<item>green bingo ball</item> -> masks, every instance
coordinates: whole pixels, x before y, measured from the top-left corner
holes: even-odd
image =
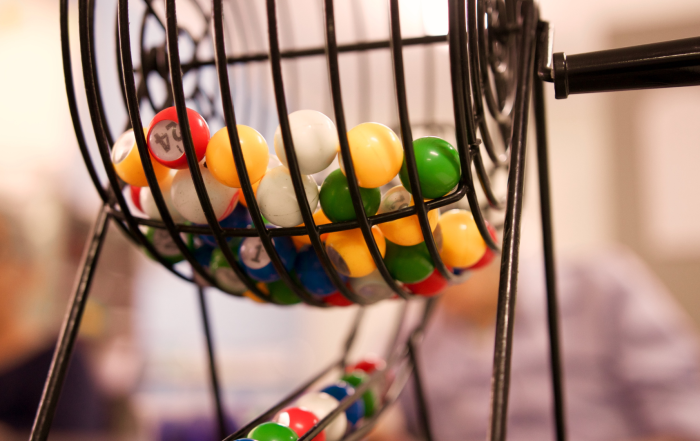
[[[295,431],[290,428],[274,422],[266,422],[256,427],[248,434],[248,438],[258,441],[295,441],[299,438]]]
[[[371,417],[375,412],[377,405],[377,400],[375,392],[370,388],[363,394],[362,399],[364,403],[365,411],[365,418]],[[368,380],[368,376],[364,371],[358,370],[353,371],[353,372],[346,374],[342,377],[342,380],[356,388]]]
[[[356,214],[353,206],[347,179],[340,169],[337,169],[330,173],[321,186],[320,195],[320,204],[325,215],[333,222],[338,222],[356,220]],[[377,213],[381,200],[381,193],[379,188],[359,188],[365,212],[369,217]]]
[[[144,232],[144,235],[149,242],[153,245],[156,250],[164,259],[166,261],[173,264],[183,261],[184,257],[170,235],[168,230],[159,228],[147,227]],[[186,234],[182,237],[185,244],[190,250],[194,250],[193,236],[190,234]],[[147,249],[145,251],[148,257],[155,260],[155,258]]]
[[[434,265],[425,242],[420,243],[412,246],[401,246],[393,243],[387,240],[387,250],[384,259],[387,268],[394,279],[406,283],[416,283],[426,279],[434,271]]]
[[[301,300],[283,281],[279,280],[278,281],[270,282],[266,284],[270,294],[271,298],[277,302],[282,305],[292,305],[300,303]]]
[[[434,199],[446,195],[458,184],[461,174],[459,155],[456,149],[446,141],[436,137],[424,137],[414,141],[413,145],[421,191],[424,199]],[[406,189],[411,192],[406,161],[405,157],[399,174],[401,182]]]

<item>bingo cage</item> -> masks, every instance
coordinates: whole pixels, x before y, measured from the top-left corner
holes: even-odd
[[[424,438],[433,440],[416,354],[439,287],[428,295],[397,279],[385,262],[386,244],[375,228],[399,220],[412,220],[436,279],[444,285],[465,275],[442,260],[440,237],[430,216],[442,208],[466,199],[473,224],[483,241],[483,255],[500,255],[501,262],[492,387],[490,440],[506,440],[506,422],[523,195],[526,138],[531,100],[534,112],[547,294],[549,340],[557,440],[567,439],[559,349],[544,102],[544,82],[553,83],[556,99],[579,93],[700,85],[700,38],[695,38],[570,56],[552,52],[553,33],[533,0],[448,0],[446,34],[402,38],[399,0],[389,0],[384,8],[389,19],[389,39],[371,40],[361,25],[367,16],[358,2],[352,5],[357,25],[354,41],[340,43],[336,32],[342,23],[334,0],[317,1],[313,6],[321,19],[325,45],[298,48],[292,40],[294,24],[286,1],[264,0],[266,28],[256,26],[250,15],[251,2],[212,0],[209,11],[195,0],[118,0],[114,23],[97,20],[95,0],[78,0],[78,29],[82,84],[72,66],[68,0],[60,0],[60,24],[65,84],[74,128],[85,165],[103,203],[88,241],[30,437],[34,441],[47,439],[108,225],[113,222],[135,243],[176,276],[192,282],[198,290],[207,343],[212,394],[215,401],[221,439],[238,440],[302,395],[329,371],[343,369],[363,314],[360,307],[340,358],[236,433],[226,432],[203,288],[210,285],[230,294],[278,304],[288,303],[289,296],[320,309],[338,303],[367,305],[389,297],[388,292],[405,302],[383,366],[373,371],[313,423],[299,439],[309,440],[328,428],[366,392],[376,391],[376,410],[349,431],[342,430],[334,439],[357,440],[366,435],[408,382],[413,380]],[[383,50],[390,55],[393,106],[398,122],[394,143],[401,153],[401,179],[415,199],[384,211],[368,208],[358,170],[368,163],[352,146],[341,79],[340,54],[364,55]],[[329,88],[329,112],[336,129],[337,156],[343,168],[347,206],[359,214],[350,219],[321,219],[314,214],[319,198],[309,197],[309,171],[301,172],[308,160],[294,145],[304,139],[295,135],[289,100],[300,84],[294,63],[314,57],[324,62]],[[286,191],[297,204],[295,224],[264,219],[266,206],[255,191],[261,176],[251,177],[251,159],[242,147],[250,142],[236,125],[243,112],[250,113],[261,92],[232,78],[231,67],[261,66],[270,67],[272,96],[279,122],[275,148],[285,164]],[[412,121],[409,112],[404,48],[446,46],[452,117],[446,129],[429,116],[436,104],[427,99],[425,121]],[[201,166],[201,122],[218,119],[229,135],[223,144],[224,164],[238,174],[236,196],[247,203],[250,225],[220,223],[220,196],[211,190],[212,163]],[[450,131],[455,141],[454,158],[461,173],[448,190],[437,196],[426,193],[418,157],[413,131]],[[126,145],[111,132],[103,96],[104,84],[97,68],[96,33],[115,29],[116,70],[131,135]],[[303,238],[336,294],[334,302],[314,294],[292,273],[278,242],[290,237]],[[328,244],[332,235],[351,233],[386,291],[363,291],[347,281],[353,263]],[[234,245],[246,238],[255,239],[255,257],[265,254],[287,297],[276,295],[243,267]],[[185,208],[198,213],[185,222],[172,207],[171,193],[162,180],[163,163],[186,174],[191,203]],[[143,205],[142,195],[134,200],[117,165],[129,162],[141,175],[141,187],[150,189],[150,215],[138,215],[133,207]],[[227,277],[216,277],[206,260],[199,258],[191,237],[207,237],[218,252]],[[423,305],[422,319],[405,340],[398,337],[408,301]],[[207,22],[205,32],[195,36],[180,24],[193,13]],[[75,84],[85,89],[91,129],[82,125]],[[145,160],[154,154],[152,136],[168,137],[164,161]],[[156,234],[191,267],[191,276],[157,245]],[[437,81],[434,62],[424,62],[427,97]],[[491,184],[497,171],[507,172],[507,190],[501,198]],[[210,56],[184,55],[183,44],[198,46],[203,43],[211,46]],[[500,248],[486,217],[494,213],[504,233]],[[145,36],[150,26],[163,34],[163,43],[149,46]],[[151,75],[166,84],[160,100],[154,98]],[[85,137],[93,131],[100,159],[92,156]],[[357,75],[364,91],[373,72],[360,68]],[[157,116],[146,131],[142,115],[147,107]],[[234,97],[247,92],[250,99],[236,109]],[[194,88],[184,84],[192,72],[197,79]],[[206,68],[216,75],[197,75]],[[195,109],[200,120],[190,116]]]

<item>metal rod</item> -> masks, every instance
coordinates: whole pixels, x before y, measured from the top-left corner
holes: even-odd
[[[202,286],[198,285],[197,288],[202,319],[203,328],[205,336],[207,348],[207,357],[211,386],[214,401],[219,432],[218,439],[222,439],[227,435],[225,413],[223,409],[218,371],[216,365],[216,360],[214,346],[204,290]]]
[[[30,436],[30,441],[45,441],[48,436],[78,334],[80,325],[99,257],[107,233],[110,218],[108,214],[107,206],[105,203],[101,208],[93,226],[88,241],[84,250],[79,272],[68,308],[61,329],[51,363],[48,374]]]
[[[425,395],[423,382],[421,376],[421,371],[418,365],[418,359],[416,351],[416,337],[412,336],[407,343],[410,361],[413,366],[413,375],[416,398],[418,406],[418,415],[424,434],[426,440],[431,441],[434,439],[432,433],[427,403]]]
[[[492,391],[490,437],[491,441],[503,441],[506,437],[506,429],[512,346],[513,324],[516,300],[524,181],[528,115],[532,73],[533,71],[536,21],[533,0],[524,0],[522,4],[522,34],[520,38],[520,59],[518,64],[515,107],[511,149],[511,164],[509,174],[507,207],[504,228],[503,250],[501,262],[494,356],[494,366],[492,382]]]
[[[548,148],[544,86],[543,81],[534,73],[534,87],[533,96],[537,142],[537,150],[540,203],[543,245],[547,296],[547,310],[550,352],[550,361],[552,381],[556,435],[558,441],[565,441],[567,437],[566,428],[564,392],[563,387],[563,374],[561,365],[560,340],[560,332],[558,320],[558,307],[552,221],[549,174],[548,167]],[[547,37],[548,33],[547,27],[538,25],[539,38]],[[538,53],[535,58],[545,56],[547,54]]]

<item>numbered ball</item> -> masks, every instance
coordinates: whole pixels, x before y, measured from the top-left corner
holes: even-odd
[[[174,264],[184,260],[184,256],[167,230],[158,228],[146,227],[144,233],[145,238],[150,242],[158,253],[169,263]],[[189,249],[193,248],[192,235],[183,235],[183,240],[185,244]],[[147,256],[155,260],[155,258],[147,249],[146,252]]]
[[[355,293],[367,300],[373,302],[390,298],[394,296],[394,292],[385,281],[377,269],[376,269],[371,273],[362,277],[349,279],[349,284]]]
[[[413,144],[420,186],[423,198],[428,199],[435,199],[448,193],[458,184],[461,174],[459,155],[456,149],[445,140],[435,137],[425,137],[415,140]],[[408,177],[407,165],[404,158],[400,173],[400,179],[405,188],[411,191],[411,187]]]
[[[291,407],[282,410],[275,418],[274,421],[293,430],[300,438],[315,426],[320,420],[315,414],[307,410],[296,407]],[[312,439],[315,441],[325,441],[326,439],[325,430]]]
[[[362,371],[368,374],[370,374],[378,370],[384,370],[386,366],[386,362],[382,359],[378,357],[374,356],[369,356],[354,364],[346,367],[346,372],[350,373],[356,370]]]
[[[397,245],[387,240],[387,248],[386,255],[384,259],[387,268],[394,279],[406,283],[416,283],[426,279],[433,271],[434,265],[425,242],[421,242],[420,244],[407,247]]]
[[[336,292],[332,294],[321,298],[323,302],[329,305],[339,307],[343,307],[352,306],[354,303],[346,298],[340,292]]]
[[[171,196],[173,204],[179,213],[186,219],[191,222],[199,224],[207,224],[207,219],[201,205],[190,170],[186,169],[178,171],[173,179],[171,190]],[[218,182],[204,166],[199,166],[207,193],[217,220],[221,220],[231,214],[236,205],[238,200],[239,190],[228,187]]]
[[[319,259],[314,249],[309,247],[302,250],[298,253],[295,265],[295,271],[302,285],[311,293],[318,296],[327,296],[337,291],[337,290],[323,268]],[[345,277],[341,275],[341,278],[345,281]]]
[[[203,243],[198,237],[193,235],[193,249],[192,254],[195,260],[201,265],[206,268],[208,268],[210,264],[213,252],[217,248],[208,244]]]
[[[331,222],[320,207],[313,215],[314,223],[317,225],[322,225],[331,223]],[[306,245],[311,245],[311,241],[308,235],[302,236],[292,236],[295,246],[299,249]],[[329,233],[325,233],[320,236],[321,240],[325,241]],[[303,223],[297,226],[304,226]]]
[[[470,269],[478,269],[489,265],[496,255],[496,253],[487,245],[485,253],[482,257],[477,263],[470,267]],[[492,227],[486,220],[485,222],[488,230],[492,239],[496,242],[498,241],[497,237],[497,233],[494,227]]]
[[[369,188],[376,188],[387,184],[399,173],[403,159],[403,151],[401,142],[397,135],[388,127],[378,123],[363,123],[350,130],[347,134],[348,141],[356,177],[360,187]],[[342,155],[338,154],[341,171],[345,172]]]
[[[295,195],[289,170],[282,165],[268,171],[260,182],[256,197],[260,210],[270,223],[282,227],[291,227],[299,225],[303,221],[299,204]],[[305,193],[311,212],[314,212],[318,204],[319,196],[318,186],[310,175],[302,176]]]
[[[407,217],[384,223],[378,225],[386,239],[398,245],[405,246],[409,246],[416,245],[424,241],[424,239],[417,214]],[[402,186],[396,186],[385,193],[383,197],[377,213],[382,214],[399,210],[414,205],[414,200],[410,193]],[[432,210],[428,212],[429,224],[433,232],[438,224],[439,214],[438,210]]]
[[[111,159],[117,174],[123,181],[130,185],[138,187],[147,187],[148,183],[137,146],[133,129],[129,129],[118,138],[112,148],[111,153]],[[160,181],[168,175],[169,169],[158,162],[149,153],[149,157],[153,166],[153,170],[157,180]],[[144,127],[144,136],[147,131]]]
[[[149,126],[147,141],[150,152],[156,160],[168,168],[177,169],[184,169],[188,167],[184,141],[175,107],[169,107],[156,114]],[[198,163],[204,158],[210,137],[209,127],[203,117],[193,110],[186,108],[193,144]]]
[[[248,237],[243,240],[239,247],[239,254],[241,262],[247,274],[253,279],[264,282],[271,282],[279,279],[280,277],[274,267],[268,254],[264,248],[261,240],[257,237]],[[296,255],[296,249],[291,240],[287,237],[277,237],[272,239],[275,248],[287,270],[291,270],[294,266]]]
[[[242,206],[239,202],[235,207],[231,214],[230,214],[219,222],[222,228],[251,228],[252,224],[252,220],[249,212],[246,207]],[[199,235],[198,237],[202,242],[211,246],[218,246],[218,243],[213,235]],[[233,236],[227,238],[227,242],[231,242],[234,238]]]
[[[457,277],[453,277],[450,282],[451,284],[456,285],[463,283],[471,277],[472,272],[471,268],[467,269],[465,268],[459,269],[461,268],[453,268],[452,273]]]
[[[320,203],[324,213],[333,222],[338,222],[354,220],[357,218],[352,201],[348,182],[343,172],[338,169],[330,173],[321,186],[320,195]],[[360,194],[364,209],[365,215],[370,216],[375,215],[380,205],[381,197],[381,192],[379,188],[360,188]]]
[[[450,210],[442,215],[439,221],[440,230],[443,238],[443,244],[440,255],[444,263],[449,266],[455,268],[468,268],[479,262],[486,252],[487,247],[479,232],[473,217],[472,213],[466,210]]]
[[[370,387],[363,395],[362,399],[364,403],[365,413],[365,418],[369,418],[374,414],[378,404],[376,392]],[[342,381],[346,382],[356,388],[365,382],[368,381],[369,377],[366,373],[361,370],[356,370],[346,374],[342,377]]]
[[[212,174],[218,181],[227,186],[237,188],[241,187],[238,172],[235,165],[227,127],[224,127],[215,133],[209,141],[206,151],[206,159],[207,165]],[[262,135],[252,128],[244,125],[237,125],[237,130],[246,170],[251,184],[260,181],[266,172],[269,159],[268,145]]]
[[[221,287],[225,290],[232,293],[238,294],[246,292],[247,288],[243,282],[234,271],[228,263],[221,249],[215,248],[212,253],[210,263],[210,269],[214,278]],[[231,243],[230,245],[232,249],[237,249],[237,244]],[[234,238],[235,240],[240,241],[240,238]]]
[[[326,249],[330,259],[334,266],[340,273],[349,277],[362,277],[371,273],[376,267],[362,233],[359,229],[353,229],[339,232],[330,233],[326,241]],[[373,236],[382,257],[386,254],[386,242],[383,235],[378,227],[372,226],[372,232]]]
[[[175,207],[172,200],[171,193],[174,173],[171,173],[158,184],[167,208],[172,218],[175,223],[184,223],[186,220]],[[158,220],[162,220],[162,218],[155,201],[152,191],[149,187],[143,187],[139,193],[139,200],[142,211],[151,219]]]
[[[142,212],[143,211],[140,200],[140,195],[142,187],[133,186],[129,185],[128,187],[128,191],[126,192],[129,196],[129,198],[135,208]]]
[[[340,402],[345,398],[355,393],[355,389],[347,383],[343,381],[340,381],[321,390],[321,392],[326,393],[330,395]],[[352,405],[345,410],[345,414],[348,421],[351,426],[356,425],[359,420],[364,416],[364,403],[361,398],[351,404]]]
[[[267,422],[256,427],[248,433],[248,437],[257,441],[296,441],[298,437],[297,433],[290,428],[274,422]]]
[[[267,283],[267,288],[271,298],[279,304],[284,305],[292,305],[296,304],[301,303],[301,300],[283,281],[280,280],[276,281]]]
[[[295,406],[309,411],[317,416],[321,420],[332,411],[339,406],[339,401],[327,394],[322,392],[304,394],[296,403]],[[338,441],[345,435],[347,427],[347,419],[344,413],[340,413],[325,429],[327,441]]]
[[[338,150],[338,137],[336,128],[332,121],[323,113],[312,110],[300,110],[289,114],[289,121],[294,149],[301,173],[307,175],[317,173],[325,169],[333,162]],[[282,137],[281,129],[278,125],[274,137],[274,145],[277,155],[284,166],[289,167]]]
[[[448,280],[443,277],[436,268],[425,280],[411,284],[407,284],[404,286],[414,294],[430,297],[438,294],[444,290],[449,284]]]

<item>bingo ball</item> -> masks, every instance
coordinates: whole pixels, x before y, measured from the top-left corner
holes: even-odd
[[[469,269],[478,269],[489,265],[494,258],[496,254],[492,249],[490,249],[487,244],[486,250],[484,254],[480,260]],[[485,222],[488,230],[493,240],[497,243],[497,233],[494,227],[490,225],[486,220]]]
[[[144,234],[146,238],[153,246],[158,253],[169,263],[174,264],[184,260],[184,257],[167,230],[159,228],[146,227]],[[190,235],[186,235],[183,240],[188,248],[192,249],[192,239]],[[151,258],[155,260],[155,257],[146,250],[146,254]]]
[[[361,123],[349,131],[347,135],[352,160],[359,186],[366,188],[376,188],[387,184],[399,173],[403,159],[403,151],[401,142],[397,135],[387,126],[377,123]],[[342,155],[338,154],[340,169],[345,173]]]
[[[299,205],[293,187],[289,170],[283,166],[279,166],[268,171],[262,179],[258,187],[256,198],[261,212],[270,223],[282,227],[291,227],[296,226],[303,222]],[[311,212],[314,212],[318,204],[319,196],[318,186],[310,175],[302,176],[305,193]]]
[[[373,302],[388,299],[394,296],[394,292],[386,282],[377,269],[367,275],[359,278],[349,278],[349,284],[355,293],[369,301]]]
[[[349,277],[362,277],[371,273],[376,267],[362,233],[360,229],[349,230],[330,233],[326,240],[326,250],[331,261],[338,272]],[[373,236],[382,257],[386,254],[386,242],[383,235],[378,227],[372,226],[372,232]]]
[[[171,190],[171,196],[173,204],[179,213],[186,219],[191,222],[199,224],[206,224],[207,220],[198,197],[190,170],[185,169],[178,171],[173,179]],[[225,186],[217,181],[211,174],[205,166],[199,166],[207,193],[217,220],[221,220],[231,214],[238,200],[239,190]]]
[[[428,199],[433,199],[443,196],[451,191],[458,183],[461,176],[459,154],[453,146],[443,139],[435,137],[423,137],[415,140],[413,144],[420,186],[423,198]],[[408,175],[407,165],[404,158],[400,173],[401,182],[407,190],[412,191]]]
[[[148,183],[137,146],[133,129],[129,129],[118,138],[112,148],[111,153],[111,159],[117,174],[123,181],[132,186],[141,187],[147,187]],[[149,153],[149,157],[153,166],[153,170],[157,180],[160,181],[166,177],[169,173],[169,169],[158,162]],[[144,127],[144,136],[147,131]]]
[[[333,162],[338,150],[338,136],[336,128],[332,121],[323,113],[312,110],[300,110],[289,114],[289,121],[294,149],[301,174],[308,175],[317,173],[325,169]],[[278,125],[274,137],[274,147],[278,157],[284,166],[288,167],[287,159],[280,127]]]
[[[270,258],[263,245],[260,237],[246,237],[241,243],[239,247],[239,252],[240,260],[247,274],[253,279],[264,282],[278,281],[280,277],[273,265]],[[280,257],[285,268],[289,271],[294,267],[296,256],[296,249],[290,238],[286,237],[277,237],[272,239],[275,248]]]
[[[338,168],[328,175],[321,186],[320,195],[320,203],[323,211],[332,222],[338,222],[355,220],[357,216],[354,209],[350,193],[349,185],[346,177]],[[365,215],[370,216],[376,214],[380,204],[381,198],[381,192],[379,188],[361,188],[359,189]]]
[[[368,374],[370,374],[377,370],[385,370],[386,364],[384,360],[380,358],[375,356],[371,356],[364,359],[353,365],[346,366],[346,372],[350,373],[356,370],[362,371]]]
[[[467,269],[463,268],[462,269],[458,268],[453,268],[452,273],[456,276],[451,279],[450,283],[455,285],[463,283],[471,277],[472,268]]]
[[[279,304],[284,305],[292,305],[296,304],[301,303],[301,300],[283,281],[280,280],[276,281],[267,283],[267,289],[269,294],[271,298]]]
[[[131,201],[134,207],[138,209],[139,211],[143,212],[143,211],[140,200],[140,194],[142,187],[133,186],[129,185],[128,188],[128,194]]]
[[[352,395],[356,392],[353,387],[344,381],[340,381],[321,390],[321,392],[326,393],[340,402],[341,401],[348,396]],[[349,407],[345,411],[346,418],[352,427],[364,416],[364,403],[360,398]]]
[[[332,306],[343,307],[352,306],[354,303],[346,298],[340,292],[337,292],[321,298],[322,301],[327,304]]]
[[[321,420],[313,413],[307,410],[302,409],[298,407],[291,407],[282,410],[275,418],[274,421],[293,430],[300,437],[307,433],[310,430]],[[325,430],[312,439],[312,441],[325,441],[326,439]]]
[[[313,215],[313,218],[316,225],[322,225],[332,223],[326,216],[322,209],[319,208]],[[294,241],[295,245],[298,249],[305,245],[311,245],[311,241],[309,235],[305,235],[301,236],[292,236],[292,240]],[[325,233],[320,236],[321,240],[325,241],[329,233]],[[303,223],[297,226],[304,226]]]
[[[252,225],[252,220],[246,207],[241,204],[237,204],[232,212],[232,213],[225,218],[219,221],[220,226],[224,228],[250,228]],[[218,246],[215,237],[212,235],[199,235],[199,237],[202,242],[212,246]],[[235,236],[227,237],[227,242],[231,242]]]
[[[173,171],[158,183],[161,193],[170,214],[175,223],[184,223],[186,220],[174,206],[171,196],[171,191],[174,175]],[[139,193],[139,200],[142,211],[151,219],[158,220],[163,220],[154,199],[151,189],[148,187],[142,187]]]
[[[152,156],[159,162],[168,168],[177,169],[189,168],[185,151],[184,140],[182,136],[176,109],[175,107],[169,107],[156,114],[149,126],[147,137],[148,148]],[[194,110],[187,108],[188,120],[197,161],[201,161],[205,155],[210,136],[209,128],[205,120]]]
[[[215,133],[209,141],[206,151],[206,161],[208,169],[219,182],[229,187],[241,188],[238,172],[235,165],[227,127],[224,127]],[[258,182],[266,172],[269,159],[268,145],[262,135],[252,128],[244,125],[237,125],[238,135],[247,173],[251,184]]]
[[[443,240],[440,255],[445,265],[455,268],[468,268],[479,262],[486,252],[487,247],[479,232],[473,217],[472,213],[466,210],[457,209],[448,211],[440,216],[439,225]]]
[[[214,278],[220,286],[229,292],[239,294],[247,291],[247,287],[230,266],[225,258],[221,249],[215,248],[212,252],[209,267]],[[236,238],[235,239],[240,240],[240,238]]]
[[[416,245],[424,241],[424,239],[417,214],[388,222],[377,224],[386,238],[386,239],[398,245],[407,246]],[[413,196],[402,186],[396,186],[385,193],[381,201],[377,214],[382,214],[400,210],[414,205]],[[432,210],[428,212],[429,224],[433,232],[438,224],[439,214],[438,210]]]
[[[438,294],[449,285],[449,281],[444,278],[436,268],[425,280],[415,283],[405,285],[406,288],[414,294],[430,297]]]
[[[327,394],[322,392],[309,393],[300,397],[294,406],[310,411],[321,420],[339,405],[338,400]],[[345,435],[347,427],[347,419],[344,413],[340,413],[325,429],[327,441],[338,441]]]
[[[363,394],[362,399],[364,403],[365,412],[364,416],[367,418],[371,417],[374,413],[377,407],[377,396],[374,390],[371,387]],[[342,381],[346,382],[356,388],[358,387],[369,379],[368,374],[361,370],[356,370],[346,374],[342,377]]]
[[[387,251],[384,260],[388,270],[394,279],[406,283],[416,283],[426,279],[433,271],[434,265],[425,242],[421,242],[420,244],[406,247],[387,241]]]
[[[300,282],[309,292],[317,296],[325,296],[333,293],[337,291],[331,280],[324,270],[318,257],[314,249],[309,247],[304,249],[298,253],[295,265],[295,271]],[[347,279],[341,275],[341,279]]]
[[[290,428],[274,422],[266,422],[256,427],[249,432],[248,438],[258,441],[296,441],[299,437],[295,431]]]

